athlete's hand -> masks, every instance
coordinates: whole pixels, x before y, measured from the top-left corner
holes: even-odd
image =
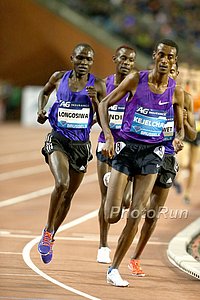
[[[86,88],[88,95],[92,101],[97,101],[97,93],[96,89],[92,86],[87,86]]]
[[[183,141],[177,138],[174,138],[173,142],[173,146],[174,146],[175,153],[177,153],[183,149],[184,145]]]
[[[38,114],[37,121],[38,123],[42,124],[46,123],[45,122],[48,118],[46,115],[46,111],[44,110],[40,110],[42,111],[38,111],[37,116]]]
[[[106,157],[112,159],[114,155],[114,142],[113,138],[109,138],[111,139],[107,139],[105,144],[102,150],[102,154]]]

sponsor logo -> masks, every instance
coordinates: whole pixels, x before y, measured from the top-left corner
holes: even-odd
[[[163,102],[160,100],[158,104],[161,105],[165,105],[169,103],[169,101]]]

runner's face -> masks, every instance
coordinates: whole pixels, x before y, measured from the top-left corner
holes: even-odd
[[[127,75],[133,70],[135,61],[135,55],[136,55],[134,51],[130,49],[122,48],[121,48],[113,58],[113,59],[116,64],[116,66],[117,72],[122,74]]]
[[[177,68],[176,64],[173,64],[172,68],[171,68],[169,76],[173,79],[176,80],[177,77],[179,73],[177,70]]]
[[[94,52],[89,48],[83,46],[79,46],[79,47],[75,49],[71,57],[71,61],[73,65],[73,67],[77,75],[82,76],[83,76],[89,73],[94,61]]]
[[[175,62],[176,62],[177,58],[176,52],[176,48],[160,43],[162,44],[159,44],[156,51],[155,51],[153,56],[154,58],[157,71],[162,74],[169,74],[172,67]]]

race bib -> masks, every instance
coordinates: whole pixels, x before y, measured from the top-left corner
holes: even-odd
[[[58,112],[58,125],[59,127],[68,128],[78,128],[76,129],[83,128],[87,128],[89,119],[89,115],[90,111],[89,107],[77,108],[70,109],[70,108],[59,107]]]
[[[161,134],[163,130],[163,128],[166,122],[166,112],[164,111],[157,110],[153,109],[149,109],[142,107],[138,107],[134,115],[130,131],[135,133],[139,135],[155,137],[159,137]]]
[[[164,125],[163,129],[164,137],[164,141],[171,140],[173,139],[174,133],[174,121],[166,121],[168,122]]]
[[[114,106],[110,107],[109,111],[108,111],[110,119],[109,124],[110,129],[119,129],[117,130],[121,129],[122,123],[124,112],[124,106],[112,105]]]

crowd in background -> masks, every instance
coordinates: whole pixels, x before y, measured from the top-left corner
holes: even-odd
[[[109,32],[116,35],[134,45],[139,49],[149,54],[151,52],[155,42],[163,37],[175,40],[179,45],[181,49],[181,59],[191,64],[198,62],[200,47],[200,0],[194,0],[117,0],[58,0],[64,3],[81,14],[89,17],[96,23],[107,30]]]
[[[164,38],[169,38],[175,40],[180,48],[179,63],[180,75],[178,79],[185,88],[189,91],[200,106],[200,70],[200,54],[200,1],[198,0],[104,0],[56,0],[62,2],[82,15],[89,17],[98,25],[102,26],[107,31],[123,39],[124,41],[149,55],[151,54],[155,41]],[[0,80],[0,121],[16,119],[20,119],[20,110],[21,92],[20,88],[9,86],[11,85]],[[181,65],[185,62],[185,66]]]

